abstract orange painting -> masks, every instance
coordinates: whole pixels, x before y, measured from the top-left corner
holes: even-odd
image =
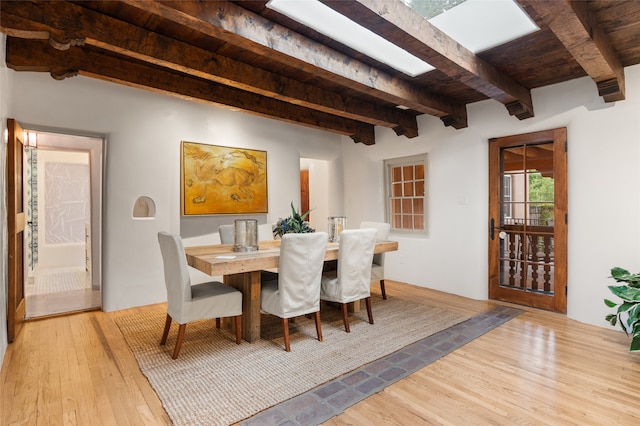
[[[268,213],[267,168],[267,152],[242,148],[211,145],[182,141],[181,146],[181,193],[182,215],[238,214],[247,213]]]

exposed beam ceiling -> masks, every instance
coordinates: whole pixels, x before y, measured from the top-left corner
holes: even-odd
[[[169,70],[152,66],[143,62],[138,63],[111,56],[103,52],[90,49],[71,48],[65,51],[56,50],[45,41],[39,40],[15,39],[7,48],[7,60],[10,67],[19,71],[48,71],[54,78],[59,80],[79,74],[100,79],[178,96],[184,99],[202,101],[221,106],[225,106],[259,115],[319,129],[326,130],[352,137],[354,141],[369,144],[374,144],[374,126],[357,121],[290,104],[271,98],[257,95],[219,84],[209,82]]]
[[[17,71],[50,72],[57,80],[79,74],[165,93],[349,136],[356,142],[375,144],[374,126],[392,128],[397,135],[413,138],[419,135],[417,115],[427,114],[440,118],[445,125],[459,129],[467,126],[467,104],[490,98],[505,105],[508,113],[522,120],[534,116],[531,89],[589,75],[607,103],[625,99],[624,67],[640,63],[640,2],[607,0],[576,1],[517,0],[541,30],[475,55],[398,0],[321,1],[342,14],[434,66],[436,70],[412,78],[266,7],[266,1],[134,1],[0,1],[0,30],[7,35],[7,65]]]
[[[463,123],[466,127],[466,112],[464,105],[452,103],[434,96],[424,89],[370,67],[316,42],[310,40],[241,7],[229,2],[177,2],[169,4],[158,1],[141,2],[137,0],[122,0],[133,7],[137,7],[175,23],[180,24],[259,55],[264,55],[285,65],[299,68],[313,76],[331,80],[346,85],[363,94],[394,104],[406,106],[417,111],[442,117],[451,116],[456,123]]]
[[[518,0],[522,5],[536,11],[540,18],[554,33],[597,85],[600,96],[607,102],[625,100],[625,84],[623,67],[615,51],[586,1],[529,0]]]
[[[378,34],[430,64],[454,80],[460,81],[479,92],[506,105],[510,114],[523,120],[534,116],[530,91],[505,75],[461,45],[419,15],[415,14],[402,2],[391,2],[387,0],[360,0],[348,1],[322,0],[325,4],[363,26],[372,30],[376,30]]]

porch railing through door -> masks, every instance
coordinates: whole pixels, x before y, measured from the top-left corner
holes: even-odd
[[[506,232],[503,248],[503,257],[508,260],[508,267],[502,272],[506,275],[502,281],[507,286],[525,290],[552,294],[554,290],[553,284],[554,251],[553,226],[529,226],[522,224],[503,225]]]

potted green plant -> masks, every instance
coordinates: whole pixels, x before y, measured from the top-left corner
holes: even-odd
[[[611,276],[617,283],[626,283],[623,285],[612,285],[608,287],[611,292],[623,300],[619,304],[607,299],[604,300],[605,304],[611,308],[617,307],[616,313],[607,315],[606,319],[610,324],[614,326],[619,323],[622,329],[628,336],[631,335],[632,339],[630,345],[630,352],[640,351],[640,274],[632,274],[623,268],[615,267],[611,269]]]
[[[309,210],[301,215],[295,208],[293,202],[291,203],[292,215],[286,218],[278,220],[273,230],[274,237],[280,237],[287,233],[308,233],[315,232],[315,229],[311,228],[308,221],[305,220],[309,214],[311,210]]]

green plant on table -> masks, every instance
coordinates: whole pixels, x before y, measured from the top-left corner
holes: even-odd
[[[615,267],[611,269],[611,277],[617,282],[627,284],[621,285],[612,285],[608,287],[611,292],[623,301],[619,304],[607,299],[603,300],[608,307],[614,308],[617,307],[616,313],[607,315],[606,320],[612,325],[620,324],[620,326],[624,332],[632,337],[629,351],[640,351],[640,274],[632,274],[623,268]]]
[[[315,232],[315,229],[311,228],[308,221],[305,220],[309,214],[311,210],[308,211],[301,215],[295,208],[293,202],[291,203],[292,215],[286,218],[278,220],[273,230],[274,237],[282,237],[282,235],[289,233],[310,233]]]

